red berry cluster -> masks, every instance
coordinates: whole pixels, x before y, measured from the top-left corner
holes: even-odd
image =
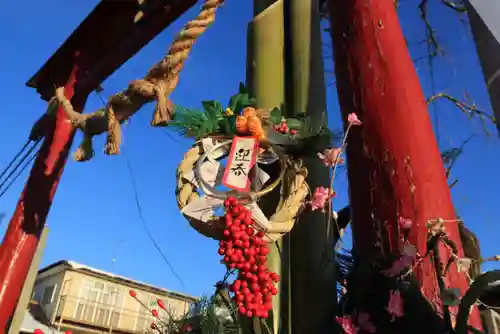
[[[293,129],[289,129],[289,128],[285,120],[282,120],[281,124],[273,125],[273,129],[278,132],[284,134],[291,134],[289,135],[294,136],[297,134],[297,130]]]
[[[230,196],[224,203],[226,212],[225,217],[225,221],[226,227],[224,231],[225,239],[220,241],[220,246],[218,253],[224,256],[224,263],[230,268],[238,269],[238,278],[231,284],[230,289],[234,294],[234,299],[241,314],[250,317],[255,317],[268,318],[268,311],[272,309],[272,296],[279,292],[273,284],[279,282],[280,278],[278,274],[268,271],[266,264],[269,250],[263,237],[265,236],[264,232],[260,231],[256,233],[252,227],[253,222],[251,212],[247,209],[234,198]]]

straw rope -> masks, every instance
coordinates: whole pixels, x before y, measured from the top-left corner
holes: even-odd
[[[302,164],[301,160],[293,160],[287,164],[283,179],[281,183],[280,201],[275,213],[268,219],[272,227],[267,231],[266,240],[270,242],[277,240],[292,229],[300,212],[304,207],[306,197],[309,193],[309,188],[306,182],[307,170]],[[177,169],[176,177],[177,179],[176,194],[178,205],[181,210],[190,203],[200,198],[201,192],[192,181],[182,176],[187,174],[195,169],[198,161],[204,154],[202,143],[198,142],[185,154],[183,159]],[[225,221],[223,217],[212,217],[207,223],[186,215],[184,215],[192,227],[205,236],[219,240],[224,236],[222,234],[225,227]]]
[[[197,38],[214,22],[217,9],[223,4],[224,0],[205,0],[198,16],[193,20],[188,22],[172,44],[167,55],[159,62],[152,67],[143,79],[132,81],[127,89],[114,95],[109,98],[105,111],[101,110],[90,114],[80,114],[75,112],[70,103],[64,95],[64,87],[56,88],[56,97],[59,103],[63,106],[68,118],[74,126],[82,130],[85,134],[83,143],[74,154],[75,161],[86,161],[91,159],[93,155],[91,141],[94,136],[108,131],[105,153],[109,155],[119,154],[121,137],[120,123],[124,122],[135,113],[144,105],[155,100],[157,101],[152,122],[152,126],[165,126],[171,118],[173,113],[173,105],[168,98],[177,85],[180,73]]]

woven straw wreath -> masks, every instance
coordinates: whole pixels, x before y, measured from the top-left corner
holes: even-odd
[[[268,242],[276,241],[292,229],[295,223],[297,217],[304,206],[306,197],[309,193],[309,188],[306,182],[307,170],[302,164],[302,160],[291,160],[284,151],[281,151],[280,160],[282,167],[282,172],[279,178],[264,189],[256,193],[251,193],[251,198],[258,200],[263,196],[273,190],[276,186],[281,185],[280,194],[280,199],[275,212],[269,219],[271,226],[266,232],[266,238]],[[178,205],[181,210],[190,203],[200,198],[202,192],[195,183],[183,176],[196,169],[199,161],[203,157],[210,152],[204,152],[204,146],[200,140],[186,153],[177,170],[176,176],[177,180],[176,194]],[[184,215],[192,227],[205,236],[218,240],[222,239],[224,227],[224,221],[223,217],[214,216],[206,222]]]

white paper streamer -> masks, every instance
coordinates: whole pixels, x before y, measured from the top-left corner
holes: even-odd
[[[203,222],[207,222],[214,214],[216,208],[223,205],[223,200],[205,195],[191,202],[185,207],[181,211],[183,214]],[[208,161],[204,163],[200,169],[203,179],[212,186],[216,184],[220,184],[224,169],[221,164],[215,161]],[[245,207],[252,213],[252,217],[255,223],[257,228],[266,231],[271,227],[271,224],[257,204],[254,202],[245,203]],[[260,191],[265,183],[270,179],[270,176],[256,165],[253,172],[252,189],[256,192]],[[193,171],[190,171],[183,176],[196,186],[198,185]]]

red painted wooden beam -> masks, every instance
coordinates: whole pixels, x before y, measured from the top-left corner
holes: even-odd
[[[438,218],[452,220],[456,218],[442,162],[430,120],[424,96],[399,23],[393,0],[329,0],[338,94],[344,123],[351,112],[357,113],[364,125],[352,129],[347,148],[348,168],[352,214],[353,244],[356,250],[356,255],[367,261],[373,261],[376,254],[395,252],[399,238],[397,226],[398,215],[413,219],[414,223],[410,235],[410,242],[416,245],[420,254],[425,254],[427,237],[427,221]],[[434,269],[430,261],[426,260],[416,271],[423,293],[438,310],[442,308]],[[454,265],[445,278],[447,286],[461,289],[462,293],[468,286],[466,278]],[[459,257],[463,253],[456,223],[448,223],[446,227],[451,239],[459,246]],[[480,315],[476,309],[470,316],[470,324],[481,329]],[[380,250],[377,245],[380,236],[388,243]],[[444,261],[448,261],[449,253],[443,246],[441,252]]]
[[[68,121],[62,108],[57,109],[55,125],[46,134],[44,142],[38,154],[24,190],[18,203],[0,248],[0,332],[7,332],[9,320],[14,311],[32,260],[55,193],[69,153],[74,134],[73,126]],[[68,99],[72,99],[75,109],[81,112],[86,96],[75,96],[75,86],[78,81],[78,67],[75,63],[65,86],[65,94]],[[48,171],[47,166],[56,166]]]
[[[27,85],[36,89],[46,101],[53,97],[53,85],[63,85],[72,67],[72,63],[69,55],[73,54],[76,48],[81,51],[80,64],[85,70],[85,76],[79,83],[78,90],[93,90],[124,63],[138,52],[168,26],[195,4],[199,0],[143,0],[140,6],[137,1],[102,0],[77,28],[39,71],[28,81]]]

